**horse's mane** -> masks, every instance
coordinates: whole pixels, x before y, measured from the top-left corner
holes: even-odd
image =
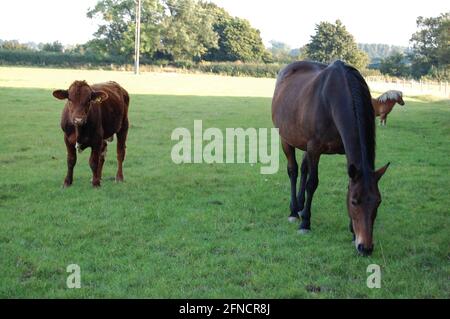
[[[347,80],[352,97],[353,105],[353,109],[356,119],[358,130],[362,161],[362,167],[363,174],[368,173],[365,163],[368,163],[370,171],[374,170],[376,140],[375,137],[375,114],[372,106],[370,90],[366,82],[357,69],[338,60],[334,64],[344,68]]]
[[[392,101],[396,101],[403,96],[401,91],[394,90],[390,90],[380,95],[377,99],[377,101],[381,103],[384,103],[389,100]]]

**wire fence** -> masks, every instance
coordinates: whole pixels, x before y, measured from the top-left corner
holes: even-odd
[[[398,90],[402,91],[406,95],[428,95],[445,98],[450,98],[450,84],[446,81],[430,81],[420,80],[420,81],[400,79],[386,79],[382,77],[372,76],[367,76],[366,80],[369,86],[372,91],[380,92],[384,92],[390,90]]]

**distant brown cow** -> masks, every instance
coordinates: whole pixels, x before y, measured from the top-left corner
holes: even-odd
[[[129,125],[128,118],[129,94],[118,83],[111,82],[89,85],[84,81],[74,81],[68,90],[55,90],[52,96],[62,100],[67,99],[61,118],[61,127],[64,132],[64,139],[67,150],[67,162],[68,170],[64,182],[64,187],[69,187],[73,181],[73,169],[77,161],[76,149],[81,153],[86,147],[92,147],[89,162],[93,175],[92,182],[93,187],[99,187],[107,148],[106,140],[112,141],[115,133],[117,137],[117,151],[118,169],[115,181],[123,181],[122,165],[125,155],[125,144]]]
[[[374,109],[376,116],[380,116],[380,125],[386,126],[387,116],[392,110],[395,104],[398,103],[401,105],[405,104],[402,98],[402,91],[391,90],[384,93],[376,99],[372,98],[372,105]]]

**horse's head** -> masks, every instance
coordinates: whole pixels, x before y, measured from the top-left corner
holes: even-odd
[[[400,91],[394,90],[390,90],[381,95],[378,99],[379,102],[384,103],[392,107],[397,103],[403,106],[405,103],[402,97],[403,95],[404,94]]]
[[[401,106],[405,105],[405,103],[402,97],[402,92],[399,91],[399,96],[398,94],[396,102],[401,105],[403,105]]]
[[[347,200],[347,205],[353,231],[355,235],[355,246],[359,253],[366,256],[371,254],[373,250],[373,229],[378,207],[381,202],[381,195],[379,191],[378,184],[380,179],[386,171],[389,165],[389,163],[383,167],[371,173],[370,176],[363,176],[362,172],[354,165],[350,164],[348,172],[350,178],[349,182]]]

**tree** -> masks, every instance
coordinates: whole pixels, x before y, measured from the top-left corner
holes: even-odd
[[[450,49],[450,11],[437,17],[426,18],[419,16],[416,21],[419,30],[412,35],[410,42],[412,45],[412,51],[410,55],[412,72],[413,76],[418,77],[429,73],[433,70],[434,73],[444,73],[445,77],[449,77]]]
[[[135,22],[135,7],[136,5],[134,0],[99,0],[94,8],[90,9],[86,15],[90,18],[100,18],[104,22],[94,34],[95,40],[89,43],[88,47],[95,50],[102,55],[121,56],[131,60],[134,54]],[[155,52],[161,48],[160,44],[161,28],[161,22],[164,16],[164,5],[158,0],[142,0],[141,25],[141,53],[151,58]]]
[[[329,63],[335,59],[339,59],[343,60],[357,68],[365,68],[369,62],[369,57],[364,51],[359,50],[353,36],[348,32],[340,20],[337,20],[335,24],[327,22],[322,22],[316,25],[316,33],[311,38],[310,42],[306,45],[305,54],[309,59],[325,63]]]
[[[63,46],[60,42],[56,41],[52,43],[47,43],[43,44],[41,49],[42,51],[51,52],[62,52],[64,51],[64,47]]]
[[[281,63],[288,63],[293,61],[299,54],[299,49],[293,50],[285,43],[273,40],[271,42],[270,40],[271,47],[269,50],[271,53],[274,60]]]
[[[214,18],[207,14],[206,10],[198,3],[192,0],[166,0],[166,5],[170,14],[163,19],[162,39],[163,51],[170,55],[175,60],[195,60],[199,61],[204,54],[211,48],[217,48],[218,36],[213,30],[213,26]]]
[[[384,59],[381,60],[380,65],[380,72],[383,74],[388,74],[393,76],[402,77],[407,76],[409,75],[409,71],[408,67],[406,63],[406,58],[404,54],[403,53],[399,53],[397,52]]]
[[[262,41],[259,30],[253,28],[247,20],[236,17],[232,17],[228,12],[212,3],[202,3],[202,6],[207,10],[208,14],[214,17],[213,28],[214,32],[218,34],[218,47],[209,49],[207,53],[204,55],[204,59],[211,61],[232,61],[255,62],[263,61],[267,62],[271,60],[271,55],[266,49]]]
[[[3,41],[1,48],[7,50],[11,50],[20,51],[29,50],[28,46],[24,44],[19,43],[19,41],[15,40],[6,40],[8,41]]]

